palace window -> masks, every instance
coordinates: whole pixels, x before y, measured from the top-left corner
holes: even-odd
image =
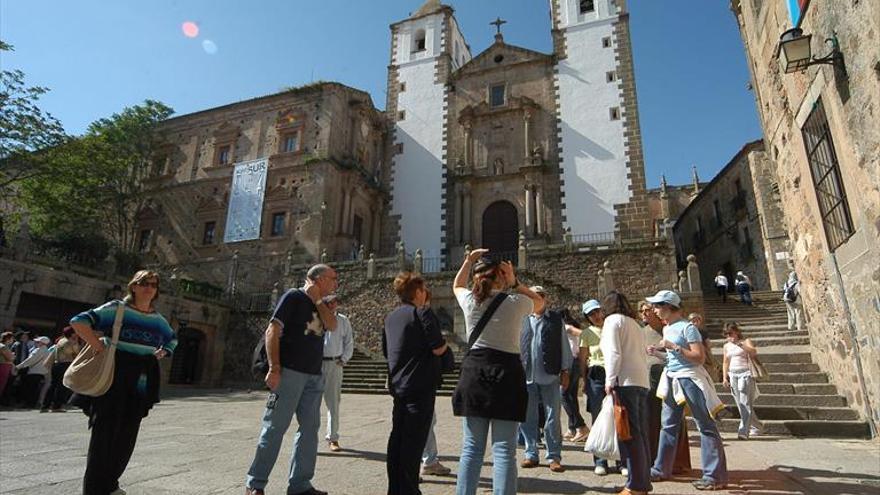
[[[282,135],[281,144],[281,153],[290,153],[295,152],[300,150],[300,130],[295,130],[297,131],[287,132]]]
[[[605,48],[610,48],[612,44],[612,42],[611,37],[603,37],[602,40],[602,47]]]
[[[846,193],[842,179],[832,137],[822,101],[820,98],[815,104],[803,127],[802,132],[813,183],[816,192],[820,213],[830,250],[834,251],[855,233]]]
[[[286,214],[283,212],[279,212],[272,215],[271,230],[271,236],[274,237],[282,236],[284,234],[285,220]]]
[[[497,107],[505,105],[505,86],[502,84],[490,86],[490,107]]]
[[[609,114],[610,120],[615,121],[620,119],[620,109],[617,107],[613,107],[609,109]]]
[[[216,165],[225,165],[231,163],[232,155],[231,157],[232,149],[231,145],[220,145],[217,151],[217,156]]]
[[[616,79],[616,75],[615,71],[609,71],[607,72],[606,73],[606,82],[614,82]]]
[[[138,246],[138,252],[145,253],[149,251],[152,235],[152,230],[148,229],[145,229],[140,231]]]
[[[209,245],[214,244],[216,231],[216,221],[210,221],[209,222],[205,222],[204,226],[202,244],[205,245]]]
[[[590,13],[595,11],[595,4],[594,0],[579,0],[579,6],[580,14]]]

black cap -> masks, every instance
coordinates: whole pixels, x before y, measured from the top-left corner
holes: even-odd
[[[486,272],[493,269],[499,265],[498,262],[488,257],[483,256],[477,261],[474,266],[474,274]]]

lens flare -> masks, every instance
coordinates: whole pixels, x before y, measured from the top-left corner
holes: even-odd
[[[184,35],[189,38],[193,38],[197,37],[199,33],[199,29],[198,25],[194,22],[190,21],[185,21],[187,22],[182,23],[181,28]]]
[[[212,41],[207,39],[202,41],[202,45],[203,49],[207,54],[212,55],[216,54],[218,50],[218,46]]]

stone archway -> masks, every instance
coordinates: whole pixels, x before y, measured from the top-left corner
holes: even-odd
[[[492,203],[484,210],[482,218],[482,247],[490,250],[490,253],[505,254],[509,260],[514,258],[518,247],[518,235],[519,229],[517,208],[508,201],[501,200]]]
[[[183,327],[178,330],[178,345],[173,355],[169,379],[170,384],[197,384],[202,380],[205,357],[206,336],[202,331],[189,327]]]

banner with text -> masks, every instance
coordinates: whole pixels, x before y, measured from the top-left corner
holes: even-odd
[[[247,162],[243,162],[235,165],[227,215],[226,227],[224,235],[224,242],[228,243],[260,239],[262,213],[268,165],[268,160],[264,158]]]

